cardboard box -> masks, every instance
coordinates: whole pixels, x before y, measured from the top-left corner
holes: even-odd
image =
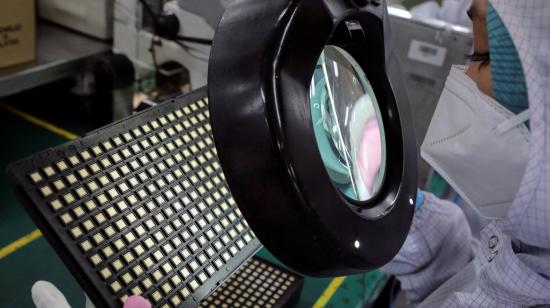
[[[2,0],[0,6],[0,68],[34,60],[36,55],[36,29],[35,6],[34,0]]]

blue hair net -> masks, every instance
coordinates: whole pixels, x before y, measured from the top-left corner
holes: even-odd
[[[495,99],[505,107],[516,114],[528,109],[528,99],[526,82],[520,59],[509,33],[494,7],[490,4],[487,14],[487,20],[489,44],[491,61],[490,61],[492,76],[492,85]]]

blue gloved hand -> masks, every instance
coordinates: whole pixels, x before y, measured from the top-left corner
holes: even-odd
[[[425,198],[425,194],[421,189],[417,189],[417,192],[415,204],[415,210],[417,210],[421,207],[424,202]]]

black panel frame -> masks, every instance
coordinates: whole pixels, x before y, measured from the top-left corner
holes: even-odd
[[[201,88],[191,93],[168,100],[158,105],[89,133],[84,137],[41,152],[10,164],[7,173],[18,199],[29,215],[59,256],[88,296],[97,307],[121,307],[121,302],[109,291],[108,286],[90,266],[89,261],[79,249],[75,242],[60,224],[34,186],[30,184],[27,174],[44,166],[53,164],[61,159],[66,159],[72,155],[76,155],[83,149],[97,144],[123,132],[138,127],[142,124],[189,104],[205,98],[207,93],[206,88]],[[235,271],[239,268],[241,264],[253,256],[262,247],[256,238],[240,251],[238,257],[234,257],[220,270],[215,273],[184,302],[178,307],[195,307]],[[116,237],[122,236],[119,232]]]

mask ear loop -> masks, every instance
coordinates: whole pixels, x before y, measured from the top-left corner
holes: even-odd
[[[506,121],[500,124],[495,128],[495,132],[499,135],[501,135],[510,130],[522,124],[530,119],[530,111],[531,110],[527,109],[526,110],[520,113]]]

